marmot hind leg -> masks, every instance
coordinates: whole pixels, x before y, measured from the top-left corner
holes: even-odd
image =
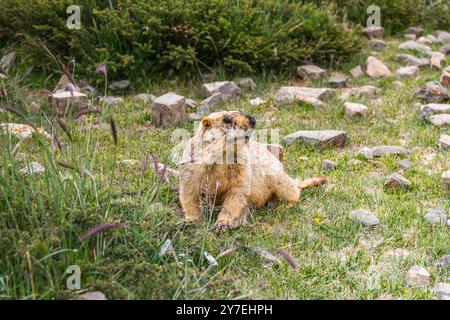
[[[300,191],[298,184],[295,180],[288,176],[288,175],[284,173],[276,177],[273,184],[274,188],[273,192],[274,192],[278,200],[287,202],[289,207],[291,206],[299,201]]]

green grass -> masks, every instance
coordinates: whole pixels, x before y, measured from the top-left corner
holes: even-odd
[[[278,128],[281,136],[303,129],[338,129],[347,131],[349,141],[343,149],[318,149],[297,144],[285,145],[285,168],[291,175],[303,178],[323,175],[320,161],[327,159],[338,162],[338,169],[326,173],[330,182],[325,187],[302,192],[300,204],[285,210],[253,209],[246,225],[227,233],[217,235],[209,230],[214,216],[203,226],[196,228],[183,226],[176,179],[162,185],[154,200],[152,194],[158,180],[150,164],[142,177],[140,161],[156,154],[161,162],[174,166],[170,161],[170,153],[176,142],[171,139],[174,128],[161,130],[150,125],[151,107],[126,98],[125,104],[105,108],[104,124],[94,125],[94,115],[85,121],[67,121],[73,138],[71,143],[59,128],[55,129],[64,146],[59,150],[37,136],[22,142],[16,156],[11,153],[18,141],[14,136],[0,135],[0,299],[40,299],[71,298],[84,291],[101,290],[109,299],[234,299],[238,298],[313,299],[374,299],[382,295],[405,299],[433,299],[432,286],[437,282],[448,282],[449,270],[434,266],[435,259],[450,253],[449,227],[443,226],[431,227],[424,219],[425,211],[438,206],[450,211],[449,191],[442,186],[440,175],[450,168],[449,154],[441,151],[435,143],[441,133],[449,133],[449,127],[439,129],[419,120],[414,91],[426,81],[438,79],[440,72],[422,68],[417,79],[402,80],[406,86],[398,90],[393,84],[395,77],[376,81],[365,77],[349,81],[351,86],[373,84],[381,89],[380,100],[352,99],[368,105],[371,115],[361,119],[346,119],[343,113],[343,102],[335,99],[327,103],[326,109],[316,109],[300,104],[278,107],[273,105],[271,97],[279,85],[300,83],[296,80],[269,76],[255,80],[259,87],[253,92],[244,91],[240,100],[220,107],[230,110],[238,109],[257,117],[257,128]],[[413,167],[403,173],[413,184],[409,191],[388,191],[383,188],[384,179],[393,172],[400,172],[396,156],[363,161],[363,167],[351,168],[348,163],[362,146],[385,145],[403,145],[409,148]],[[164,81],[148,89],[155,96],[171,90],[197,100],[204,98],[199,83],[180,83]],[[425,289],[408,288],[405,281],[406,271],[414,264],[424,265],[431,274],[431,285]],[[299,268],[295,271],[279,254],[280,264],[269,264],[251,250],[255,247],[281,248],[291,256]],[[381,220],[379,226],[368,228],[349,220],[348,211],[361,208],[374,210]],[[81,242],[80,235],[94,225],[117,220],[126,223],[126,227],[108,230]],[[81,267],[81,290],[67,290],[65,271],[71,264]],[[390,39],[388,48],[379,55],[394,72],[400,65],[394,61],[398,40]],[[31,161],[37,161],[46,168],[45,174],[25,176],[18,171]],[[41,115],[29,115],[34,122],[49,130],[49,120],[53,117],[44,105]],[[210,267],[204,256],[205,251],[216,257],[233,246],[239,249],[218,259],[218,267]],[[115,115],[120,141],[114,146],[108,123],[109,114]],[[159,256],[160,248],[167,239],[171,240],[177,256]],[[257,96],[268,98],[270,103],[257,107],[249,106],[248,100]],[[7,113],[0,113],[0,122],[22,122],[19,118]],[[29,89],[18,89],[10,99],[27,99]],[[56,164],[56,159],[71,162],[78,170],[64,168]],[[395,259],[389,254],[398,249],[406,250],[410,255]],[[137,159],[139,163],[130,167],[117,162],[126,159]],[[369,249],[363,245],[365,240],[378,241],[378,245]],[[193,123],[187,122],[177,126],[193,132]],[[326,82],[312,81],[305,85],[326,86]],[[85,168],[91,176],[82,173]],[[273,119],[270,124],[263,119]]]

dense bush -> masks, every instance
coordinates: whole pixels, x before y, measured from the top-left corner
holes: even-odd
[[[31,49],[36,48],[36,38],[45,43],[48,47],[67,61],[73,57],[91,71],[96,63],[104,62],[117,77],[138,77],[142,75],[169,75],[173,73],[193,74],[214,67],[222,67],[233,72],[257,72],[263,70],[292,70],[295,64],[310,59],[318,63],[338,62],[359,51],[361,39],[354,30],[344,31],[341,23],[330,10],[328,6],[320,8],[313,4],[303,4],[286,0],[207,0],[130,0],[100,1],[82,0],[78,2],[82,9],[82,30],[69,30],[65,25],[67,17],[66,9],[74,0],[2,0],[3,4],[0,14],[0,43],[10,43],[14,41],[29,44]]]

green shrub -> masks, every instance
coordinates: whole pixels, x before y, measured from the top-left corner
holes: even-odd
[[[169,76],[173,74],[195,75],[211,68],[221,67],[229,71],[250,73],[273,70],[293,70],[296,64],[309,60],[322,64],[343,61],[361,49],[361,37],[353,30],[345,31],[328,6],[320,8],[313,4],[303,4],[286,0],[209,0],[176,0],[162,1],[156,0],[78,1],[82,12],[82,30],[69,30],[65,25],[67,17],[66,9],[74,0],[4,0],[3,10],[0,14],[0,43],[20,42],[31,46],[27,52],[35,58],[34,62],[42,64],[42,54],[35,50],[37,38],[66,61],[75,56],[78,66],[77,71],[88,75],[97,63],[106,63],[114,77]]]

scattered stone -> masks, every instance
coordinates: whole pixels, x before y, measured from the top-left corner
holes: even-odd
[[[410,40],[415,41],[417,38],[418,37],[414,34],[405,34],[404,36],[406,40]]]
[[[416,265],[410,268],[407,274],[406,279],[407,284],[412,287],[425,287],[429,285],[430,281],[430,276],[428,272],[424,267]]]
[[[443,86],[448,87],[450,86],[450,72],[444,70],[440,77],[440,79],[439,81]]]
[[[45,168],[43,166],[36,162],[31,162],[30,164],[23,168],[19,171],[20,174],[27,175],[40,174],[45,172]]]
[[[433,42],[429,39],[427,37],[423,37],[423,36],[419,38],[415,41],[418,43],[424,45],[428,45],[428,46],[433,44]]]
[[[66,74],[63,74],[59,81],[55,87],[53,91],[54,93],[67,91],[66,87],[67,88],[70,85],[74,86],[75,90],[79,92],[79,88],[75,86]]]
[[[397,70],[395,74],[397,74],[395,75],[402,78],[409,77],[415,77],[417,76],[419,72],[419,68],[416,66],[405,66],[407,67],[402,67]]]
[[[422,119],[427,119],[431,116],[437,114],[449,113],[450,115],[450,104],[445,104],[432,103],[424,105],[420,107],[419,117]]]
[[[397,163],[400,168],[406,170],[411,168],[412,166],[412,164],[410,160],[408,159],[403,159],[397,162]]]
[[[304,79],[312,78],[317,79],[319,79],[326,75],[326,70],[314,65],[303,65],[298,67],[297,68],[297,72],[300,77]]]
[[[426,58],[418,58],[408,54],[397,54],[396,56],[396,60],[400,62],[407,63],[405,64],[419,67],[429,66],[430,64],[430,59]]]
[[[68,107],[72,107],[72,111],[77,111],[84,108],[86,106],[88,99],[86,95],[80,92],[76,91],[71,92],[69,91],[64,91],[60,92],[52,93],[49,98],[54,112],[61,115],[68,113]]]
[[[87,292],[79,296],[79,299],[82,300],[107,300],[106,296],[101,292],[99,291],[93,291],[91,292]]]
[[[154,101],[157,97],[151,94],[146,93],[142,93],[135,96],[135,99],[141,102],[148,103],[150,103]]]
[[[391,73],[387,66],[375,57],[371,56],[370,55],[367,59],[366,73],[369,77],[374,78],[380,78],[385,77],[391,75]]]
[[[357,65],[359,66],[357,66],[350,70],[350,74],[351,74],[353,78],[357,78],[363,76],[364,74],[362,70],[361,66]]]
[[[405,147],[399,146],[378,146],[370,148],[373,156],[374,157],[376,158],[388,155],[406,156],[409,152]]]
[[[204,83],[202,87],[208,96],[209,96],[213,95],[219,92],[229,97],[230,99],[239,96],[240,92],[240,89],[234,82],[230,81],[219,81],[221,82]]]
[[[383,50],[386,46],[386,42],[382,40],[378,39],[373,39],[369,40],[369,46],[372,50],[379,51]]]
[[[420,44],[415,41],[413,41],[409,40],[399,45],[399,49],[406,50],[412,50],[417,51],[423,53],[429,53],[432,51],[431,47],[421,44]]]
[[[428,120],[435,126],[440,127],[445,126],[450,124],[450,114],[438,114],[431,116]]]
[[[385,187],[392,189],[396,189],[400,188],[407,189],[411,187],[411,182],[400,174],[395,173],[388,177],[388,178],[386,182],[385,183]]]
[[[440,31],[438,32],[437,33],[437,41],[445,45],[450,43],[450,33],[446,31]]]
[[[1,69],[6,72],[7,72],[9,68],[13,65],[16,59],[16,53],[14,52],[10,52],[2,57],[0,60],[0,69]]]
[[[433,35],[429,34],[424,37],[432,44],[437,42],[437,38]]]
[[[195,101],[191,99],[187,99],[189,98],[185,99],[186,106],[192,109],[195,109],[198,105],[199,104]]]
[[[340,74],[335,74],[330,77],[329,82],[330,86],[334,88],[342,88],[347,86],[348,77],[346,75]]]
[[[303,143],[312,145],[329,146],[336,146],[343,147],[345,143],[346,138],[346,134],[344,131],[330,130],[321,130],[317,131],[299,131],[284,137],[283,139],[286,143],[290,144],[295,141],[299,141]]]
[[[446,55],[450,55],[450,43],[448,44],[447,44],[441,47],[440,51]]]
[[[22,140],[29,139],[32,135],[32,134],[36,132],[40,134],[45,138],[47,139],[51,139],[51,136],[46,132],[42,129],[37,128],[37,130],[30,126],[25,124],[9,123],[0,123],[0,130],[4,130],[9,133],[13,134],[13,135]]]
[[[444,283],[440,282],[442,283],[437,283],[433,289],[433,290],[437,297],[441,300],[450,300],[450,283]]]
[[[440,208],[436,208],[429,210],[425,215],[425,219],[432,225],[445,225],[447,221],[447,214],[445,210]]]
[[[416,93],[418,97],[428,103],[438,103],[448,99],[449,97],[447,91],[447,90],[442,84],[437,81],[430,81],[421,87],[419,89]]]
[[[354,210],[349,213],[349,217],[351,220],[359,222],[367,226],[374,226],[379,224],[379,220],[376,214],[373,212],[367,210],[361,209],[357,210]]]
[[[201,102],[201,105],[208,108],[223,102],[228,100],[229,96],[229,95],[221,93],[222,92],[218,92],[210,96]]]
[[[413,34],[417,37],[421,35],[424,31],[424,29],[423,28],[411,26],[410,28],[409,26],[405,32],[405,34]]]
[[[368,112],[368,107],[362,104],[357,103],[345,102],[344,104],[344,108],[345,114],[347,117],[362,116],[367,114]]]
[[[111,106],[121,104],[125,101],[124,100],[122,97],[114,96],[103,96],[97,98],[99,102],[99,103],[109,105]]]
[[[360,87],[343,89],[340,98],[341,99],[345,101],[349,100],[352,96],[358,98],[364,96],[366,96],[370,98],[373,98],[377,96],[379,90],[374,86],[368,85]]]
[[[258,106],[263,104],[267,102],[266,101],[258,97],[254,99],[252,99],[249,101],[250,105],[254,106]]]
[[[450,149],[450,135],[442,134],[440,137],[438,142],[440,147],[444,150],[449,151]]]
[[[244,77],[246,78],[241,78],[237,80],[237,84],[239,87],[251,90],[254,90],[256,87],[256,85],[253,79],[249,77]]]
[[[132,91],[135,89],[129,80],[120,80],[118,81],[113,81],[109,86],[110,90],[118,92],[119,91]]]
[[[450,188],[450,170],[448,170],[443,173],[441,177],[442,179],[443,184],[449,188]]]
[[[166,94],[155,99],[153,103],[152,114],[152,124],[156,126],[161,126],[163,127],[176,124],[185,120],[187,116],[186,109],[185,98],[172,92]]]
[[[375,26],[371,27],[367,27],[362,30],[363,34],[369,39],[378,38],[382,38],[384,34],[384,28],[380,26]]]
[[[327,171],[336,169],[338,164],[330,160],[323,160],[322,163],[322,167],[323,171]]]
[[[439,52],[431,52],[430,64],[431,68],[440,69],[441,69],[441,63],[444,59],[445,61],[445,56],[443,53]]]
[[[279,89],[275,96],[275,100],[278,104],[287,103],[291,103],[297,101],[303,101],[315,105],[319,106],[323,106],[323,103],[320,103],[320,101],[327,101],[331,99],[335,95],[335,91],[333,89],[325,88],[296,87],[284,86]],[[313,98],[311,99],[307,98]]]
[[[450,253],[449,255],[445,255],[438,259],[435,264],[438,267],[442,267],[446,268],[450,267]]]
[[[358,155],[364,157],[362,158],[370,159],[374,158],[374,154],[373,153],[372,148],[367,147],[363,147],[358,151]]]

